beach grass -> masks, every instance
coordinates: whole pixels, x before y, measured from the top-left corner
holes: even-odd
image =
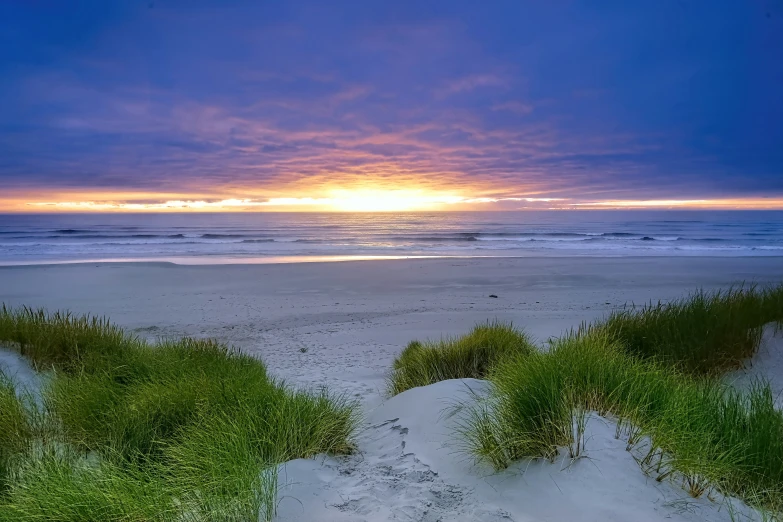
[[[8,489],[10,472],[14,458],[27,449],[33,436],[33,426],[27,409],[22,400],[17,394],[14,384],[11,379],[0,370],[0,496]]]
[[[777,329],[783,328],[783,283],[778,285],[767,287],[763,289],[762,304],[762,308],[763,314],[761,319],[767,323],[771,322],[775,324]]]
[[[518,459],[541,458],[550,459],[579,442],[574,440],[574,424],[580,411],[593,411],[615,418],[620,432],[629,438],[629,447],[641,448],[640,464],[657,480],[678,478],[695,497],[713,489],[778,510],[783,506],[783,415],[775,409],[769,386],[759,383],[743,394],[713,379],[697,379],[660,362],[631,356],[618,340],[604,331],[595,330],[589,333],[572,334],[554,342],[549,353],[537,353],[504,361],[491,375],[491,392],[488,399],[475,408],[462,430],[471,451],[500,470]]]
[[[459,378],[486,378],[494,367],[503,359],[512,356],[531,354],[535,350],[528,336],[522,331],[510,324],[496,321],[476,325],[469,333],[463,336],[423,342],[411,341],[393,363],[393,368],[387,380],[388,391],[392,396],[414,387],[423,386],[444,380]]]
[[[46,520],[67,522],[132,521],[172,521],[184,511],[178,508],[173,488],[158,475],[150,470],[127,466],[121,467],[112,462],[85,459],[84,455],[63,444],[39,446],[18,462],[13,472],[13,481],[8,490],[0,499],[0,522]]]
[[[349,454],[358,421],[356,406],[345,397],[322,390],[301,392],[271,378],[262,362],[212,340],[184,338],[150,345],[102,318],[3,306],[0,310],[0,340],[19,351],[51,376],[43,392],[44,412],[15,392],[12,382],[0,376],[0,520],[226,520],[271,519],[275,510],[278,463],[323,453]],[[736,367],[758,350],[763,324],[783,321],[783,285],[765,288],[746,286],[715,292],[699,291],[679,301],[627,308],[552,342],[548,353],[537,350],[523,331],[500,321],[479,324],[465,336],[423,342],[412,341],[394,362],[388,381],[389,394],[454,378],[490,379],[490,395],[476,406],[461,431],[472,453],[501,470],[519,459],[552,459],[566,451],[574,459],[584,452],[582,436],[589,411],[612,418],[645,471],[656,480],[678,480],[695,497],[715,490],[776,513],[783,511],[783,416],[776,410],[769,386],[760,381],[742,393],[719,382],[718,375]]]
[[[139,347],[144,344],[136,337],[127,333],[104,317],[97,317],[86,315],[75,315],[66,311],[49,313],[45,310],[26,307],[11,308],[3,304],[0,308],[0,341],[15,348],[32,363],[36,369],[48,369],[54,367],[64,371],[80,371],[83,367],[92,368],[107,364],[113,360],[123,360],[126,356],[125,352]]]
[[[550,351],[503,359],[489,375],[491,395],[476,407],[461,430],[471,452],[500,470],[518,459],[552,459],[566,451],[572,458],[584,450],[580,439],[586,412],[593,411],[616,420],[619,436],[627,436],[629,449],[636,449],[643,469],[658,480],[677,478],[694,497],[714,490],[743,499],[772,512],[783,511],[783,415],[776,409],[769,384],[759,381],[742,393],[718,380],[724,372],[739,367],[758,350],[764,324],[783,322],[783,285],[767,287],[741,286],[714,292],[698,291],[678,301],[627,308],[551,342]]]
[[[106,320],[27,309],[2,308],[0,341],[9,342],[37,363],[37,367],[50,369],[51,378],[43,391],[48,436],[36,438],[24,423],[36,413],[17,399],[10,384],[0,387],[0,424],[20,427],[13,438],[0,433],[0,470],[8,485],[0,495],[0,520],[228,520],[271,519],[276,503],[277,464],[291,459],[352,452],[352,438],[358,424],[357,406],[346,398],[323,390],[299,391],[269,377],[262,362],[212,340],[188,338],[151,345],[125,333]],[[34,332],[39,324],[51,337]]]
[[[640,307],[632,306],[613,313],[604,321],[593,327],[604,330],[619,341],[624,349],[633,355],[658,361],[694,375],[718,375],[738,367],[758,350],[764,324],[783,321],[783,284],[773,287],[741,286],[713,292],[698,291],[682,299],[667,303],[653,303]]]

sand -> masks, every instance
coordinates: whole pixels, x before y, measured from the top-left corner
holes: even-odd
[[[410,340],[465,333],[474,323],[491,319],[512,320],[541,342],[628,303],[674,299],[698,287],[710,289],[746,281],[763,284],[783,281],[782,258],[563,258],[443,259],[265,265],[82,264],[0,268],[0,300],[11,305],[29,305],[106,315],[121,325],[149,339],[181,335],[215,337],[261,357],[275,374],[298,386],[324,386],[353,395],[362,405],[366,420],[358,440],[359,451],[355,456],[290,462],[281,471],[280,521],[419,521],[692,520],[732,520],[723,503],[691,499],[677,485],[659,484],[644,475],[621,440],[616,440],[610,420],[591,416],[588,457],[570,465],[538,463],[497,474],[471,462],[450,433],[458,417],[445,418],[442,414],[469,386],[482,393],[484,383],[451,381],[409,391],[387,401],[384,392],[384,378],[396,353]]]
[[[41,375],[34,371],[26,360],[17,352],[0,348],[0,371],[7,377],[11,379],[20,393],[26,390],[32,393],[37,400],[40,400],[40,391],[44,380]]]
[[[643,474],[624,440],[615,438],[615,423],[594,413],[589,416],[585,433],[585,451],[578,460],[568,459],[565,449],[556,461],[523,461],[499,473],[464,456],[455,433],[464,418],[465,409],[454,409],[457,401],[469,406],[473,397],[484,395],[487,382],[467,379],[446,381],[404,392],[369,413],[367,431],[361,437],[362,455],[346,459],[297,460],[281,466],[280,479],[283,484],[278,517],[280,521],[377,521],[398,520],[470,522],[539,521],[725,521],[732,520],[724,499],[692,498],[674,482],[659,483]],[[752,514],[744,505],[734,502],[735,516]]]
[[[756,354],[746,362],[743,368],[728,374],[723,378],[726,382],[739,389],[747,389],[757,384],[769,384],[776,407],[783,410],[783,325],[770,324],[765,326],[760,347]]]

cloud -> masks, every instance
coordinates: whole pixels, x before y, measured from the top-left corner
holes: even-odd
[[[525,115],[530,113],[533,111],[533,107],[531,104],[527,104],[517,101],[511,101],[493,105],[491,108],[492,111],[506,111],[518,114]]]
[[[439,95],[443,96],[447,95],[473,91],[479,88],[491,87],[500,88],[505,88],[509,85],[507,81],[499,76],[492,74],[476,74],[449,81],[446,86],[436,91]]]
[[[211,212],[272,210],[309,211],[390,211],[472,209],[510,202],[527,202],[531,203],[564,201],[557,198],[518,198],[468,197],[435,193],[426,193],[416,190],[393,190],[389,191],[369,189],[347,191],[343,190],[334,192],[331,197],[281,197],[261,199],[184,200],[180,199],[166,200],[101,200],[38,202],[24,204],[27,209],[50,211],[174,212],[183,211]]]
[[[82,25],[20,5],[0,19],[0,33],[13,40],[14,56],[0,65],[0,185],[15,198],[35,202],[124,201],[131,198],[90,199],[90,194],[167,194],[151,201],[261,201],[290,198],[321,200],[335,190],[375,188],[388,191],[404,188],[452,197],[492,199],[499,206],[654,200],[679,202],[783,195],[782,103],[775,87],[783,77],[783,45],[759,47],[758,41],[779,42],[778,20],[756,19],[740,7],[696,5],[690,15],[708,18],[699,25],[676,9],[628,5],[608,10],[573,5],[564,11],[539,3],[518,2],[500,17],[494,9],[459,0],[436,12],[422,6],[385,7],[356,4],[350,9],[328,9],[313,1],[294,5],[247,4],[240,8],[135,10],[109,6],[74,14]],[[693,37],[662,32],[674,20],[693,30]],[[59,45],[47,45],[48,33],[59,35]],[[715,28],[725,26],[731,39]]]

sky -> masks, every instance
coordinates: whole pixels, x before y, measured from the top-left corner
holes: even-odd
[[[9,0],[0,6],[0,211],[137,210],[364,210],[668,207],[783,208],[783,0],[501,1],[216,1],[186,0],[63,1]]]

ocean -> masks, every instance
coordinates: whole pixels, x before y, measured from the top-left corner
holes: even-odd
[[[628,256],[783,256],[783,211],[590,211],[579,211],[357,213],[347,214],[327,213],[139,214],[26,214],[0,215],[0,265],[112,261],[165,261],[184,264],[261,263],[423,257]]]

